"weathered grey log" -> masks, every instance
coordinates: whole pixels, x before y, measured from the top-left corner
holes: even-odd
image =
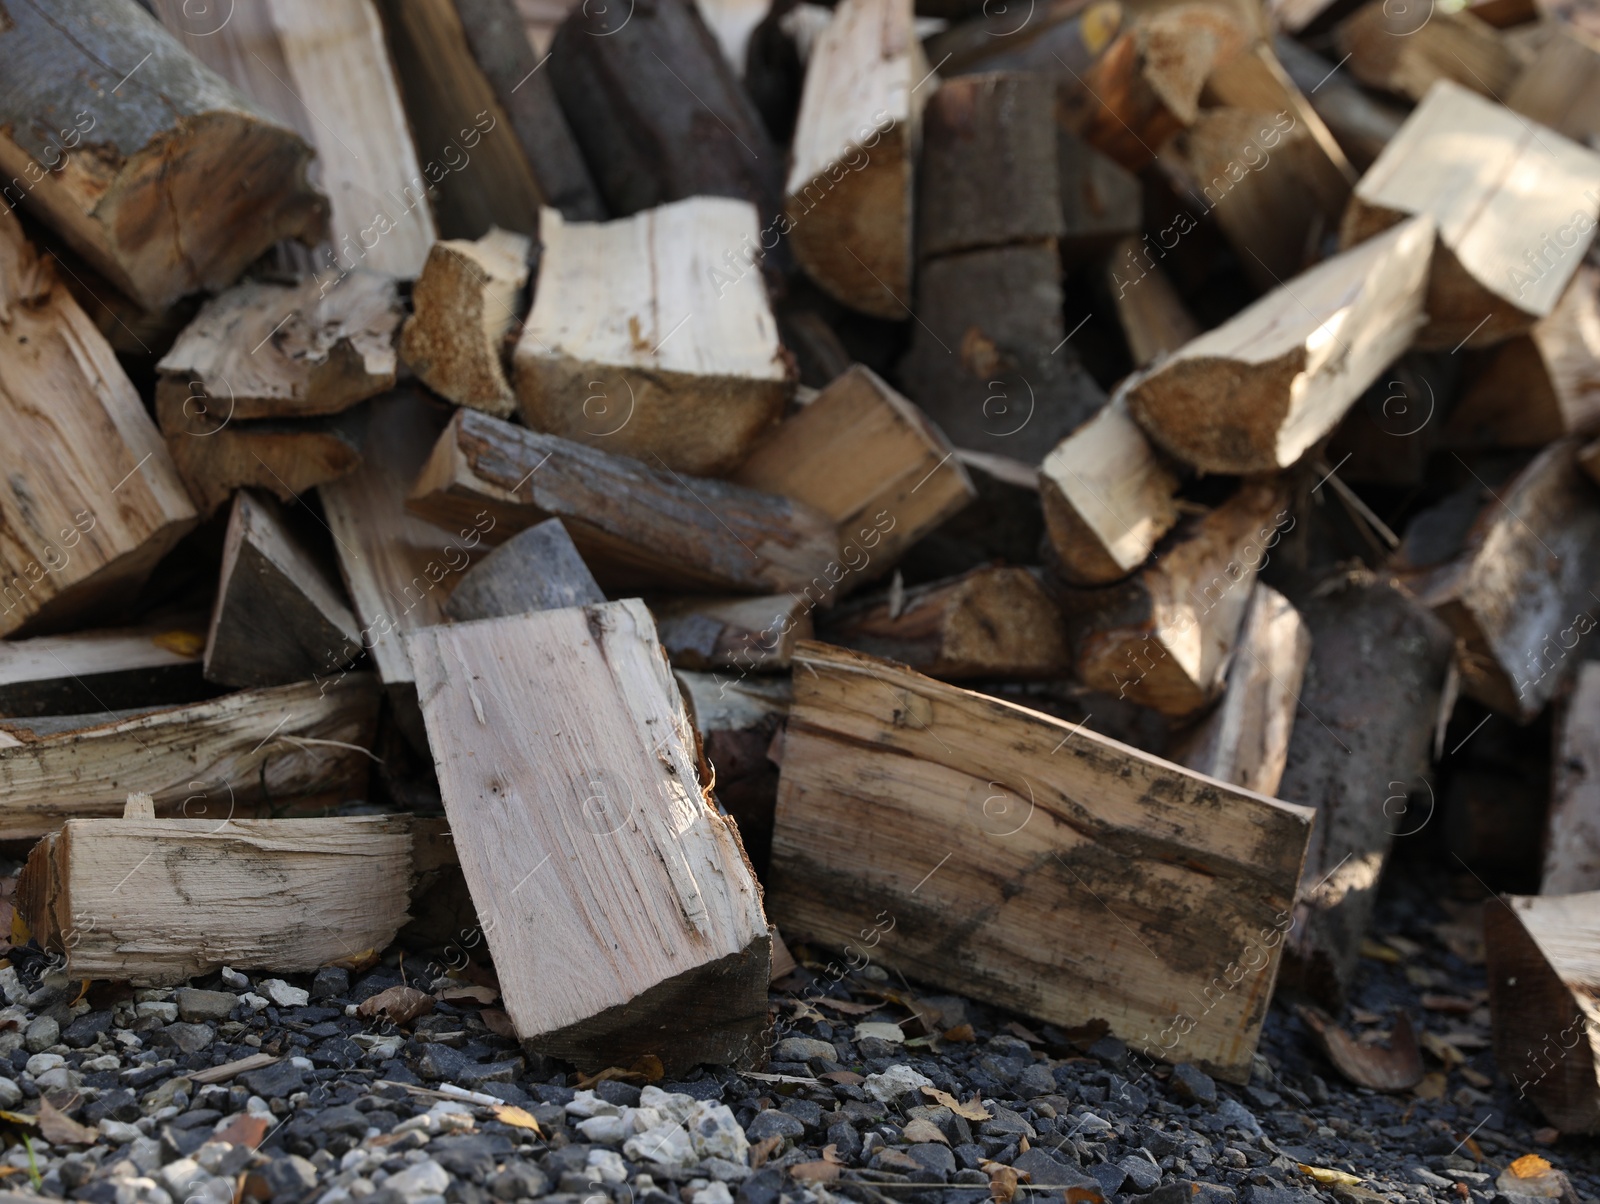
[[[550,519],[516,534],[467,572],[445,603],[445,612],[458,621],[494,618],[526,612],[602,602],[606,599],[560,520]]]

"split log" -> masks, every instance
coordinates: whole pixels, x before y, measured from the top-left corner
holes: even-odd
[[[337,680],[243,691],[176,708],[3,720],[0,728],[0,840],[35,839],[69,819],[120,815],[129,792],[148,793],[162,813],[220,823],[243,815],[260,805],[277,809],[290,800],[318,800],[327,805],[363,795],[370,763],[366,750],[375,738],[378,692],[369,674],[348,674]]]
[[[699,1062],[754,1062],[767,1016],[770,941],[758,887],[735,833],[702,785],[696,741],[645,605],[635,599],[418,631],[407,638],[452,835],[496,965],[507,1011],[519,1037],[535,1050],[592,1067],[629,1064],[648,1053],[677,1071]]]
[[[1026,564],[1037,560],[1044,533],[1037,466],[1003,456],[957,449],[955,460],[963,466],[976,491],[977,499],[908,549],[904,562],[907,576],[918,581],[955,576],[992,563]]]
[[[544,213],[541,232],[543,247],[534,304],[514,353],[515,386],[524,420],[530,427],[686,473],[717,476],[735,468],[760,433],[780,417],[792,385],[762,277],[740,254],[758,237],[756,212],[746,203],[725,198],[695,197],[609,223],[566,223],[554,210]]]
[[[1093,590],[1065,590],[1069,634],[1079,679],[1089,687],[1148,706],[1171,718],[1192,715],[1219,694],[1256,576],[1285,531],[1295,524],[1274,485],[1247,482],[1232,499],[1192,523],[1179,526],[1169,545],[1146,568],[1121,584]]]
[[[1600,664],[1590,661],[1578,666],[1575,687],[1567,701],[1559,726],[1556,754],[1551,767],[1551,797],[1546,824],[1540,892],[1546,895],[1560,895],[1600,889]]]
[[[868,368],[855,364],[791,417],[768,431],[730,478],[740,485],[789,497],[816,507],[834,521],[848,538],[861,539],[872,558],[872,575],[890,568],[912,546],[975,499],[975,487],[945,436],[923,413]]]
[[[1416,342],[1424,350],[1488,346],[1524,331],[1553,310],[1591,242],[1600,208],[1600,157],[1551,131],[1535,132],[1522,117],[1453,83],[1436,83],[1358,184],[1342,222],[1341,243],[1348,248],[1415,214],[1431,214],[1439,228],[1425,307],[1429,320]]]
[[[947,77],[972,72],[1003,71],[1042,71],[1065,80],[1088,69],[1130,19],[1118,0],[1101,0],[1085,5],[1077,0],[1052,0],[1045,6],[1021,13],[995,5],[928,38],[925,43],[928,61],[942,64],[939,71]],[[925,0],[917,5],[918,12],[927,12]]]
[[[785,933],[848,948],[875,930],[872,958],[886,968],[1064,1026],[1106,1020],[1112,1033],[1151,1057],[1189,1060],[1230,1081],[1246,1080],[1278,970],[1278,951],[1309,834],[1310,811],[1211,781],[1062,720],[939,682],[861,654],[809,643],[796,651],[795,697],[785,738],[768,901]]]
[[[361,270],[332,280],[309,278],[293,286],[248,280],[207,302],[158,363],[157,411],[165,431],[180,428],[182,418],[199,419],[208,414],[221,422],[333,414],[394,387],[397,364],[394,341],[403,313],[395,280],[377,273]]]
[[[1563,1134],[1600,1133],[1600,989],[1600,891],[1563,896],[1507,897],[1484,907],[1484,931],[1495,1062],[1523,1098],[1530,1099]]]
[[[1409,9],[1374,0],[1343,21],[1334,31],[1334,44],[1353,76],[1365,85],[1420,101],[1436,81],[1446,80],[1493,98],[1504,96],[1516,82],[1523,66],[1495,28],[1469,12],[1441,9]]]
[[[444,527],[473,526],[483,516],[482,532],[494,543],[548,517],[560,518],[598,581],[612,591],[654,588],[762,593],[802,590],[813,603],[829,597],[836,584],[871,559],[853,539],[841,566],[839,534],[827,517],[809,505],[718,480],[692,479],[552,436],[536,433],[465,409],[454,416],[421,470],[407,505],[417,514]],[[872,533],[888,531],[893,523],[875,526]]]
[[[1277,796],[1289,753],[1304,676],[1311,651],[1311,634],[1301,615],[1282,594],[1257,581],[1242,623],[1222,696],[1214,710],[1182,738],[1169,759],[1200,773],[1269,797]]]
[[[175,393],[157,408],[171,461],[202,515],[209,516],[228,503],[238,489],[249,488],[268,492],[287,503],[306,491],[354,473],[362,464],[362,441],[366,423],[363,409],[304,420],[230,422],[226,415],[226,396],[220,399],[196,394],[185,396]]]
[[[1140,179],[1082,139],[1058,126],[1056,130],[1056,150],[1062,218],[1062,230],[1059,243],[1064,261],[1072,265],[1102,254],[1114,247],[1120,240],[1138,235],[1142,224],[1143,196]]]
[[[1050,452],[1039,469],[1040,494],[1046,526],[1064,580],[1075,586],[1102,585],[1120,580],[1145,563],[1160,538],[1178,521],[1174,500],[1179,484],[1128,414],[1124,400],[1120,396]]]
[[[943,680],[1062,678],[1072,667],[1060,610],[1042,586],[1035,569],[992,567],[978,569],[953,580],[932,582],[905,590],[902,596],[879,594],[836,609],[823,624],[822,636],[829,642],[905,664],[918,671]]]
[[[921,265],[917,280],[917,318],[910,349],[898,368],[908,391],[958,448],[993,453],[1036,464],[1060,441],[1105,405],[1105,394],[1083,368],[1067,338],[1059,252],[1053,240],[948,255]]]
[[[797,595],[781,595],[766,597],[698,597],[654,600],[650,605],[663,646],[674,668],[698,671],[730,668],[758,672],[786,671],[789,667],[793,646],[798,641],[814,638],[811,608]]]
[[[1338,479],[1347,482],[1412,487],[1423,485],[1432,453],[1444,439],[1446,406],[1459,394],[1458,382],[1471,371],[1462,371],[1468,356],[1453,356],[1446,352],[1408,352],[1374,381],[1363,397],[1354,405],[1328,441],[1325,460],[1328,465],[1339,464]]]
[[[1112,301],[1135,367],[1147,367],[1159,357],[1170,355],[1202,333],[1200,326],[1189,312],[1172,282],[1149,255],[1147,245],[1130,236],[1120,241],[1108,257],[1104,269],[1107,291],[1113,293]]]
[[[506,335],[521,317],[521,293],[528,280],[531,239],[496,227],[475,242],[460,240],[435,242],[413,291],[414,314],[406,320],[399,351],[424,384],[452,402],[507,418],[515,411],[516,400],[502,362]]]
[[[1484,505],[1461,556],[1419,588],[1419,595],[1454,632],[1461,643],[1459,662],[1463,692],[1522,724],[1535,718],[1554,694],[1570,665],[1567,654],[1594,625],[1592,588],[1600,576],[1600,492],[1578,467],[1574,441],[1553,443]]]
[[[430,159],[427,178],[413,143],[374,0],[273,0],[235,5],[223,19],[211,8],[197,9],[181,0],[151,0],[155,13],[182,47],[270,113],[299,132],[317,152],[308,177],[327,193],[331,206],[328,241],[313,258],[317,269],[350,270],[362,266],[400,278],[415,278],[437,234],[426,194],[440,164]],[[208,195],[215,195],[220,181],[206,180]]]
[[[0,415],[5,427],[0,469],[0,635],[72,625],[129,601],[162,557],[195,524],[197,516],[139,396],[106,341],[59,282],[51,266],[23,236],[16,216],[0,210]],[[17,21],[44,20],[31,6]],[[0,31],[0,47],[18,31]],[[5,79],[16,80],[13,68],[4,67]]]
[[[181,50],[134,0],[98,0],[63,11],[46,0],[25,0],[8,8],[0,39],[0,167],[8,209],[23,200],[116,287],[147,310],[162,310],[187,293],[227,288],[246,266],[280,238],[315,241],[326,228],[328,202],[306,180],[312,147]]]
[[[1377,100],[1364,91],[1339,67],[1286,36],[1278,36],[1273,43],[1274,50],[1286,72],[1333,135],[1352,164],[1363,171],[1373,162],[1402,126],[1407,113],[1396,105]]]
[[[336,584],[285,523],[282,513],[271,500],[241,490],[236,496],[225,536],[221,575],[205,648],[204,673],[209,681],[238,688],[286,684],[332,674],[347,667],[362,651],[359,627]]]
[[[1129,411],[1156,443],[1186,463],[1209,472],[1271,472],[1291,465],[1335,426],[1372,380],[1405,349],[1424,320],[1423,302],[1434,239],[1433,220],[1423,215],[1308,270],[1142,374],[1128,386]]]
[[[791,163],[785,187],[784,223],[796,260],[823,290],[853,309],[878,317],[903,320],[911,294],[914,165],[924,104],[937,87],[914,33],[912,0],[840,0],[810,57],[792,145]]]
[[[32,849],[19,884],[19,904],[42,948],[63,955],[70,975],[168,987],[228,966],[281,973],[310,972],[330,962],[387,947],[406,920],[412,873],[412,841],[409,818],[382,816],[214,821],[209,819],[71,819]]]
[[[152,621],[140,627],[89,631],[0,642],[0,717],[52,716],[192,702],[211,692],[201,678],[205,614]]]
[[[728,64],[693,0],[663,0],[633,9],[573,9],[557,31],[550,48],[548,71],[558,100],[609,212],[620,217],[691,196],[735,197],[752,203],[765,220],[778,213],[782,162],[735,70]]]
[[[463,621],[503,617],[533,611],[599,603],[606,599],[559,519],[550,519],[524,530],[506,541],[466,572],[449,596],[444,608],[452,619]]]
[[[1430,743],[1453,647],[1449,633],[1395,583],[1368,578],[1350,581],[1336,591],[1303,599],[1299,608],[1311,638],[1311,658],[1299,697],[1303,710],[1295,722],[1278,797],[1315,808],[1318,812],[1285,955],[1284,982],[1329,1001],[1342,999],[1376,906],[1379,879],[1395,837],[1420,831],[1435,810],[1428,776]]]
[[[1600,132],[1600,51],[1589,39],[1557,23],[1504,99],[1507,107],[1585,146],[1592,145],[1591,138]]]

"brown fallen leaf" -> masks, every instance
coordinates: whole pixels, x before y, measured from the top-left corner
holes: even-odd
[[[855,1072],[842,1070],[833,1072],[827,1072],[819,1076],[820,1080],[842,1085],[859,1086],[865,1082],[865,1077]]]
[[[992,1119],[992,1115],[982,1104],[980,1097],[975,1093],[973,1100],[967,1103],[962,1103],[955,1096],[931,1086],[922,1086],[922,1093],[936,1102],[948,1108],[957,1115],[972,1122]]]
[[[936,1124],[926,1119],[917,1116],[908,1121],[901,1132],[908,1143],[927,1143],[932,1142],[950,1145],[949,1140]]]
[[[347,957],[328,963],[331,968],[344,969],[353,973],[362,972],[377,964],[381,956],[377,949],[368,949]]]
[[[1495,1184],[1499,1191],[1505,1194],[1559,1199],[1576,1204],[1577,1196],[1566,1174],[1552,1165],[1548,1160],[1537,1154],[1526,1154],[1513,1161],[1497,1178]]]
[[[239,1113],[222,1128],[215,1133],[212,1140],[225,1142],[231,1145],[246,1146],[251,1149],[257,1149],[271,1127],[266,1118],[255,1114]]]
[[[1004,1030],[1021,1039],[1031,1045],[1038,1045],[1043,1044],[1042,1038],[1018,1022],[1012,1021],[1004,1025]]]
[[[491,1033],[503,1037],[515,1037],[515,1031],[509,1016],[503,1009],[485,1008],[479,1012],[479,1017]]]
[[[798,1164],[790,1167],[791,1178],[813,1182],[830,1182],[838,1179],[842,1169],[842,1163],[838,1154],[836,1145],[831,1143],[822,1148],[822,1159]]]
[[[1449,1070],[1466,1062],[1466,1057],[1461,1051],[1436,1033],[1424,1031],[1419,1040],[1422,1049],[1436,1058]]]
[[[1481,1090],[1488,1090],[1494,1082],[1491,1077],[1480,1072],[1468,1065],[1464,1065],[1458,1068],[1458,1072],[1466,1081],[1470,1085]],[[1554,1144],[1552,1143],[1538,1143],[1540,1144]],[[1537,1143],[1537,1133],[1535,1139]]]
[[[1448,1090],[1448,1081],[1446,1073],[1441,1071],[1434,1071],[1425,1074],[1423,1078],[1413,1089],[1413,1093],[1417,1099],[1426,1100],[1435,1100],[1442,1099]]]
[[[887,1146],[876,1154],[873,1161],[876,1166],[887,1170],[911,1173],[924,1169],[922,1164],[901,1150]]]
[[[543,1132],[536,1118],[522,1108],[512,1105],[497,1105],[491,1109],[493,1116],[500,1122],[514,1127],[529,1130],[542,1137]]]
[[[1358,1185],[1362,1182],[1359,1176],[1333,1168],[1328,1168],[1301,1163],[1297,1165],[1300,1172],[1312,1178],[1319,1183],[1327,1185],[1337,1184]]]
[[[945,1040],[954,1043],[976,1043],[976,1033],[971,1024],[963,1024],[945,1030],[941,1037]]]
[[[751,1145],[748,1152],[749,1166],[753,1169],[760,1169],[765,1163],[784,1144],[781,1136],[773,1136],[761,1140]]]
[[[66,1144],[87,1145],[95,1143],[100,1136],[97,1130],[80,1124],[52,1105],[47,1098],[41,1096],[39,1103],[38,1123],[40,1135],[51,1144]]]
[[[818,998],[814,1002],[823,1007],[827,1007],[847,1015],[864,1015],[879,1010],[882,1005],[874,1003],[862,1003],[854,1001],[828,998]]]
[[[437,997],[440,1001],[451,1002],[469,1001],[487,1005],[492,1004],[499,996],[498,990],[491,987],[474,984],[467,984],[448,987],[440,992]]]
[[[980,1164],[980,1169],[990,1177],[990,1196],[998,1204],[1008,1204],[1016,1194],[1020,1183],[1026,1181],[1031,1181],[1031,1175],[1026,1172],[1019,1172],[1014,1168],[992,1160],[983,1160]]]
[[[1455,1014],[1470,1014],[1477,1005],[1475,1001],[1464,997],[1430,992],[1421,996],[1421,1006],[1426,1010]]]
[[[357,1008],[357,1015],[370,1019],[381,1014],[396,1025],[404,1025],[419,1017],[432,1012],[436,1001],[431,994],[412,987],[398,985],[380,992],[364,1001]]]
[[[1407,1091],[1421,1082],[1424,1073],[1420,1053],[1411,1023],[1404,1012],[1398,1013],[1388,1047],[1362,1044],[1318,1009],[1302,1005],[1295,1009],[1329,1060],[1342,1075],[1357,1085],[1388,1092]]]
[[[589,1090],[602,1081],[615,1080],[619,1081],[653,1083],[664,1077],[664,1066],[657,1055],[645,1054],[629,1068],[612,1066],[578,1079],[576,1087],[581,1090]]]
[[[1535,1143],[1544,1146],[1552,1146],[1558,1143],[1562,1137],[1559,1129],[1552,1127],[1544,1127],[1534,1131],[1531,1138]]]

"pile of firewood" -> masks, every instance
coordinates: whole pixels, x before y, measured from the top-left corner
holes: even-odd
[[[624,0],[560,15],[495,0],[8,1],[0,31],[0,839],[33,843],[16,897],[31,934],[75,976],[165,985],[227,965],[304,971],[404,942],[488,950],[518,1037],[581,1066],[760,1061],[769,1038],[768,981],[791,964],[775,932],[1069,1028],[1101,1022],[1138,1052],[1245,1081],[1275,986],[1336,1006],[1349,983],[1392,846],[1433,814],[1435,762],[1458,758],[1452,793],[1493,793],[1468,743],[1556,721],[1552,796],[1456,801],[1542,860],[1542,892],[1488,903],[1485,922],[1499,1062],[1562,1130],[1600,1130],[1600,671],[1585,665],[1600,592],[1600,272],[1586,263],[1600,207],[1600,33],[1592,16],[1497,0],[1452,9],[1322,0],[1082,0],[981,6],[974,0]]]

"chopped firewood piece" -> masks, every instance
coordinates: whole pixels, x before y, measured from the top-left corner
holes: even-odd
[[[1578,269],[1552,313],[1540,319],[1525,335],[1518,335],[1481,354],[1486,359],[1470,374],[1466,390],[1450,414],[1451,442],[1458,446],[1509,447],[1539,447],[1570,434],[1594,434],[1600,427],[1600,376],[1593,367],[1600,358],[1600,271],[1585,264]]]
[[[1483,506],[1462,554],[1428,579],[1418,594],[1454,632],[1462,647],[1458,659],[1464,693],[1522,723],[1535,718],[1554,694],[1572,663],[1567,653],[1593,624],[1591,588],[1600,577],[1600,491],[1576,465],[1576,445],[1571,440],[1553,443]]]
[[[156,408],[171,459],[201,514],[209,516],[228,503],[238,488],[253,488],[272,493],[286,504],[305,491],[353,473],[362,465],[362,433],[365,428],[364,413],[358,409],[312,419],[233,422],[227,418],[225,399],[195,395],[175,397]]]
[[[1547,818],[1540,892],[1548,896],[1600,890],[1600,664],[1590,661],[1578,666],[1576,683],[1559,726],[1558,747],[1552,764],[1551,799]]]
[[[1579,143],[1590,146],[1590,139],[1600,132],[1600,48],[1571,29],[1556,25],[1504,99],[1507,107]]]
[[[1423,302],[1434,239],[1433,219],[1423,215],[1322,263],[1290,281],[1140,375],[1128,388],[1129,411],[1156,443],[1180,459],[1207,472],[1238,473],[1269,472],[1290,466],[1335,426],[1372,380],[1404,350],[1424,320]]]
[[[930,583],[904,590],[903,596],[873,596],[837,609],[823,624],[823,636],[830,642],[903,663],[932,677],[950,680],[1065,677],[1072,666],[1060,612],[1032,569],[995,567],[977,569],[954,580]]]
[[[10,183],[5,194],[9,209],[22,199],[113,285],[148,310],[163,310],[184,294],[229,287],[244,268],[280,238],[321,238],[329,204],[306,180],[312,149],[294,130],[272,119],[178,46],[134,0],[94,0],[65,9],[37,0],[8,5],[0,34],[0,170]]]
[[[374,738],[379,696],[368,674],[348,674],[334,679],[234,693],[181,707],[0,720],[0,840],[36,838],[72,817],[120,816],[130,791],[149,793],[162,813],[219,822],[245,813],[259,803],[277,807],[293,799],[318,798],[334,802],[362,796],[371,762],[366,750]]]
[[[1148,245],[1132,236],[1119,241],[1108,257],[1104,268],[1107,283],[1135,368],[1145,368],[1158,358],[1172,354],[1202,333],[1200,326],[1189,312],[1175,286],[1150,255]]]
[[[560,521],[552,518],[516,534],[467,571],[449,597],[444,609],[453,618],[462,621],[502,617],[526,612],[602,602],[606,599]]]
[[[359,270],[337,279],[308,278],[295,286],[247,280],[206,303],[158,364],[157,409],[164,431],[207,414],[222,422],[333,414],[394,386],[397,362],[393,339],[403,316],[395,280],[377,273]]]
[[[0,636],[28,625],[35,631],[74,625],[98,612],[110,612],[132,599],[158,562],[196,522],[196,513],[139,395],[108,344],[59,281],[51,264],[24,238],[17,218],[8,208],[0,212],[0,417],[5,427],[0,466]],[[18,30],[0,26],[0,73],[8,83],[16,79],[15,69],[4,65],[4,45]]]
[[[416,276],[437,236],[427,193],[442,165],[418,162],[376,7],[371,0],[278,0],[236,5],[224,16],[179,0],[151,0],[157,16],[183,48],[236,87],[264,110],[295,129],[318,152],[307,173],[331,201],[329,240],[314,257],[315,268],[340,271],[363,267],[408,279]],[[205,180],[208,197],[220,195],[218,179]],[[178,211],[202,208],[204,201]]]
[[[1256,575],[1293,521],[1274,485],[1247,482],[1230,501],[1176,531],[1167,547],[1144,569],[1119,585],[1064,591],[1077,675],[1086,685],[1176,717],[1190,715],[1207,705],[1221,690]]]
[[[1356,168],[1365,170],[1378,156],[1403,125],[1407,113],[1398,106],[1375,99],[1358,86],[1342,69],[1288,37],[1280,36],[1274,40],[1273,47],[1283,67]]]
[[[546,518],[560,518],[598,582],[612,590],[655,588],[763,593],[803,590],[814,604],[854,570],[841,562],[839,533],[826,515],[804,503],[713,479],[693,479],[550,435],[542,435],[471,410],[458,410],[425,463],[407,505],[416,513],[445,527],[472,526],[479,514],[496,526],[493,543]],[[892,524],[885,519],[873,531],[888,531]]]
[[[422,383],[454,403],[480,409],[500,417],[510,417],[517,403],[504,369],[502,351],[507,332],[521,318],[520,295],[528,279],[531,241],[527,236],[493,228],[476,242],[459,240],[435,242],[413,291],[414,314],[406,321],[399,349]]]
[[[749,204],[725,198],[695,197],[607,223],[567,223],[553,209],[544,213],[541,226],[542,254],[534,303],[514,353],[515,386],[524,421],[533,428],[691,475],[721,475],[737,466],[761,432],[780,417],[790,390],[789,373],[760,271],[733,253],[757,236],[757,214]]]
[[[1559,896],[1505,897],[1484,907],[1483,920],[1495,1061],[1521,1098],[1530,1099],[1563,1134],[1600,1133],[1600,957],[1600,891]]]
[[[911,296],[914,162],[923,106],[937,88],[914,33],[912,0],[841,0],[811,53],[795,131],[784,204],[785,226],[796,260],[822,289],[846,305],[875,317],[903,320]]]
[[[447,815],[516,1033],[529,1047],[591,1068],[629,1064],[648,1053],[679,1072],[698,1062],[749,1063],[763,1057],[771,942],[759,890],[735,833],[700,782],[697,743],[647,609],[636,599],[415,631],[407,637]]]
[[[1310,812],[1213,781],[1062,720],[952,686],[867,655],[806,643],[795,651],[794,701],[784,747],[768,901],[784,933],[842,947],[877,929],[872,958],[886,968],[1066,1027],[1102,1019],[1118,1037],[1149,1057],[1189,1060],[1232,1082],[1248,1079],[1310,830]],[[1201,1004],[1181,1004],[1197,971],[1207,979]]]
[[[1503,97],[1517,80],[1522,64],[1494,27],[1466,11],[1412,9],[1373,0],[1342,22],[1333,33],[1336,52],[1348,61],[1349,72],[1363,84],[1420,101],[1436,81],[1447,80],[1491,97]]]
[[[1062,219],[1060,242],[1063,259],[1071,263],[1098,256],[1122,240],[1136,236],[1140,231],[1143,203],[1141,186],[1137,177],[1082,139],[1063,128],[1056,127],[1056,151]]]
[[[361,816],[329,818],[214,819],[71,819],[35,846],[27,861],[18,893],[31,929],[43,948],[66,956],[65,971],[76,979],[108,979],[143,986],[169,986],[228,967],[305,973],[364,949],[386,947],[407,919],[412,871],[410,820],[402,817]]]
[[[1454,83],[1436,83],[1358,184],[1342,221],[1341,244],[1350,248],[1413,214],[1430,214],[1439,227],[1425,308],[1429,321],[1416,340],[1424,350],[1488,346],[1527,329],[1554,309],[1593,238],[1600,207],[1600,156],[1550,131],[1536,131],[1525,118]]]
[[[767,597],[713,597],[663,598],[650,603],[664,649],[674,667],[691,670],[734,669],[762,672],[787,670],[795,642],[813,638],[813,622],[809,606],[797,595],[785,594]]]
[[[211,692],[201,678],[206,619],[204,613],[152,620],[137,628],[80,631],[70,634],[0,641],[0,717],[59,716],[141,706],[173,705],[193,701]]]
[[[1243,620],[1221,700],[1168,758],[1195,771],[1270,797],[1276,796],[1286,763],[1304,675],[1311,651],[1310,629],[1294,606],[1281,594],[1258,581]]]
[[[362,651],[359,627],[337,586],[284,521],[281,510],[271,499],[240,491],[236,496],[225,537],[221,578],[204,651],[206,680],[239,688],[285,684],[336,673],[350,664]]]
[[[1452,644],[1448,632],[1394,583],[1368,578],[1349,581],[1333,592],[1301,599],[1300,611],[1311,638],[1311,658],[1299,696],[1305,714],[1295,723],[1277,796],[1315,808],[1318,813],[1306,862],[1295,923],[1286,943],[1285,981],[1330,1003],[1343,998],[1376,905],[1379,878],[1395,836],[1417,832],[1433,817],[1432,793],[1427,777],[1434,719],[1446,680]]]
[[[774,146],[750,97],[722,53],[693,0],[662,0],[636,9],[573,7],[550,43],[548,73],[565,115],[609,212],[620,216],[694,196],[734,197],[753,204],[766,220],[775,218],[780,201],[782,158]],[[738,250],[737,241],[715,251]],[[767,249],[776,244],[776,225]]]
[[[1124,25],[1125,7],[1116,0],[1098,0],[1085,6],[1075,0],[1054,0],[1041,9],[1022,14],[995,6],[977,11],[969,3],[949,17],[967,17],[925,40],[928,61],[942,64],[939,71],[947,77],[977,71],[1040,71],[1068,80],[1073,72],[1083,72],[1110,43]],[[934,14],[926,0],[917,5],[919,13]]]
[[[1054,81],[1038,73],[995,73],[959,76],[944,82],[928,103],[925,114],[919,176],[916,250],[920,261],[954,252],[1060,237],[1064,232],[1062,181],[1057,166],[1057,127],[1054,120]],[[1076,195],[1073,203],[1089,207]]]
[[[859,542],[872,567],[858,566],[859,571],[874,575],[895,564],[910,547],[973,501],[977,490],[942,432],[916,407],[865,366],[853,365],[793,416],[769,430],[730,479],[754,489],[780,494],[815,506],[838,524],[845,539]]]
[[[1046,525],[1063,579],[1074,585],[1104,585],[1123,579],[1144,563],[1159,540],[1178,520],[1174,499],[1179,481],[1157,456],[1119,397],[1050,452],[1039,469],[1040,493]]]

